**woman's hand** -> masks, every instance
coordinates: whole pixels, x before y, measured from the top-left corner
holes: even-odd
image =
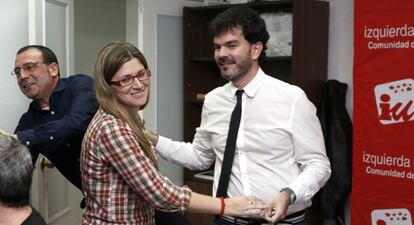
[[[258,217],[263,209],[264,209],[266,205],[262,200],[255,197],[243,196],[237,196],[239,197],[234,197],[225,199],[224,201],[225,205],[224,214],[226,215],[237,216]]]

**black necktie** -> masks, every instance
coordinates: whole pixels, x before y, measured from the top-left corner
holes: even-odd
[[[242,98],[243,90],[237,90],[236,93],[237,98],[237,102],[235,107],[231,115],[229,129],[225,149],[219,182],[216,194],[217,197],[227,197],[227,191],[233,162],[235,151],[237,137],[239,128],[242,109],[241,107],[242,103]]]

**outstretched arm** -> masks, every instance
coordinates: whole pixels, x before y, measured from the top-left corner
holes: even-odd
[[[265,203],[261,200],[257,198],[253,197],[249,197],[241,196],[223,199],[213,197],[205,195],[200,194],[193,192],[190,201],[188,208],[189,213],[190,212],[212,214],[230,215],[235,216],[250,216],[258,217],[265,205]]]

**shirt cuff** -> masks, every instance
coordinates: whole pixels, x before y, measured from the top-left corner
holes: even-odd
[[[159,135],[158,141],[155,147],[157,151],[161,151],[167,149],[168,149],[169,145],[169,144],[171,141],[171,139],[164,137]]]
[[[183,188],[183,190],[180,195],[181,199],[181,202],[179,210],[180,212],[184,212],[188,209],[192,192],[190,188],[188,186],[184,185]]]

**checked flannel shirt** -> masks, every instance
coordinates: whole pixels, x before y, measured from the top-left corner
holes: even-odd
[[[129,125],[114,116],[99,109],[89,126],[82,143],[81,160],[81,169],[82,181],[86,202],[85,212],[83,216],[82,224],[92,225],[97,224],[119,224],[150,225],[155,224],[154,217],[154,208],[164,211],[179,211],[187,209],[192,191],[186,186],[180,187],[175,185],[156,168],[141,148]]]

